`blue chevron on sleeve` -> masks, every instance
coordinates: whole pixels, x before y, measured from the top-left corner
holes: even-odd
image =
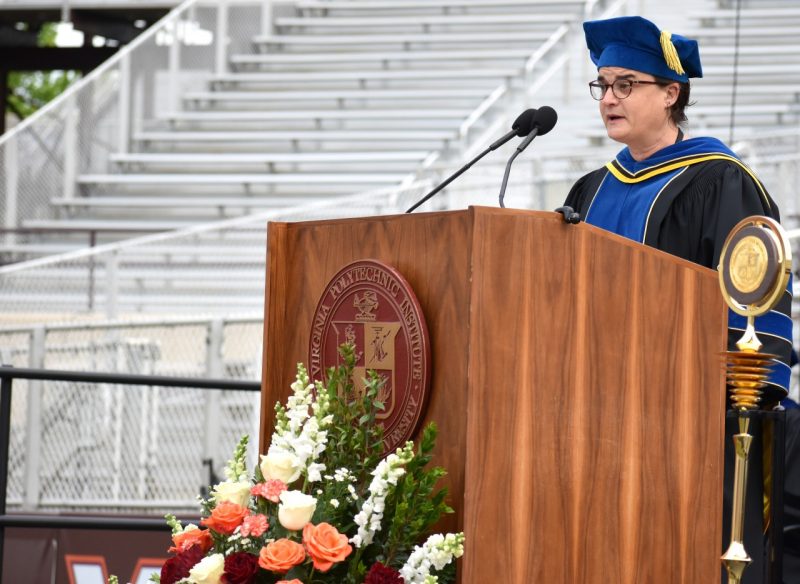
[[[777,337],[792,345],[792,328],[793,324],[791,318],[784,314],[775,310],[771,310],[770,312],[755,319],[755,328],[757,333]],[[728,314],[728,328],[738,330],[745,331],[747,322],[746,317],[739,315],[729,309]]]
[[[789,316],[776,310],[772,310],[766,314],[756,318],[754,324],[757,334],[762,337],[768,336],[779,343],[786,343],[791,351],[793,344],[793,322]],[[791,378],[791,369],[788,364],[774,359],[774,367],[769,377],[769,383],[778,385],[788,392]],[[742,332],[746,329],[747,321],[746,317],[737,314],[729,309],[728,314],[728,329]],[[792,290],[792,280],[790,279],[787,287],[790,295]]]

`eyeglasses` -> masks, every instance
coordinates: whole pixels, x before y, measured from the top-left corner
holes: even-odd
[[[589,83],[590,93],[593,98],[598,101],[602,100],[605,95],[607,90],[611,88],[613,95],[618,99],[624,99],[630,96],[632,89],[635,84],[651,84],[662,85],[657,81],[650,81],[627,79],[617,79],[611,84],[606,84],[600,81],[593,81]]]

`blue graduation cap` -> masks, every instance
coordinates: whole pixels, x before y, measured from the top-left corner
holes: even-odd
[[[665,31],[660,31],[655,24],[639,16],[627,16],[603,20],[589,21],[583,23],[586,40],[591,59],[597,67],[619,67],[630,69],[681,82],[687,82],[689,78],[702,77],[702,72],[697,41]]]

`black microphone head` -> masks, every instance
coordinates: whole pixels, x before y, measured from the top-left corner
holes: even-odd
[[[556,124],[558,117],[556,111],[552,108],[548,106],[543,106],[537,110],[533,118],[531,128],[538,127],[538,135],[541,136],[551,131]]]
[[[534,120],[537,114],[537,109],[533,108],[524,111],[518,116],[512,125],[512,130],[516,130],[516,136],[521,137],[528,135],[533,128]]]

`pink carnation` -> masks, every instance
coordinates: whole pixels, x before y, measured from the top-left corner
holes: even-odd
[[[268,528],[268,523],[266,515],[256,514],[245,517],[241,526],[240,531],[241,535],[244,537],[252,536],[257,537],[261,536]]]
[[[251,489],[251,494],[262,497],[277,504],[280,500],[280,494],[288,489],[287,485],[283,481],[276,479],[270,479],[265,482],[254,485]]]

